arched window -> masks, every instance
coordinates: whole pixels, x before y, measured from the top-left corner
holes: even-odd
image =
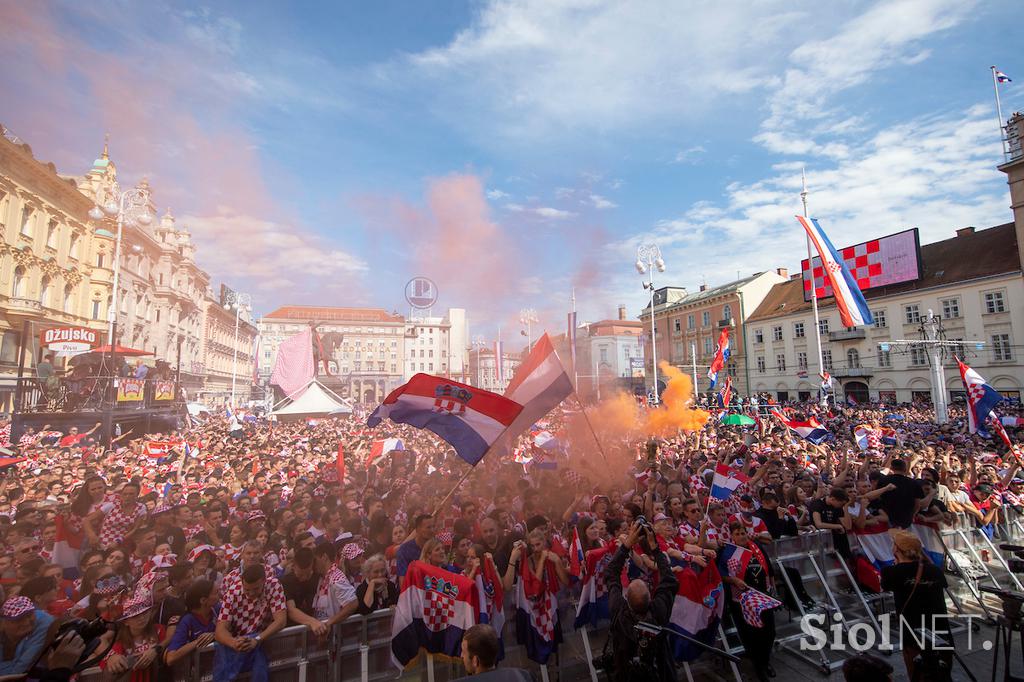
[[[72,313],[73,301],[73,295],[74,291],[71,284],[67,284],[64,289],[63,304],[63,311],[66,313]]]
[[[848,364],[848,368],[860,368],[859,352],[855,349],[850,349],[847,354]]]
[[[22,298],[25,296],[27,284],[26,270],[22,265],[15,268],[12,286],[12,297],[17,298]]]
[[[44,307],[48,307],[50,300],[51,291],[52,285],[50,277],[44,275],[41,281],[39,299],[40,304]]]
[[[725,304],[723,307],[723,311],[722,315],[724,320],[728,320],[732,317],[731,306],[730,304]]]
[[[79,257],[79,252],[80,238],[78,234],[74,233],[71,236],[69,253],[70,257],[77,260]]]

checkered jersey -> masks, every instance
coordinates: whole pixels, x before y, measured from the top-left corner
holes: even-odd
[[[244,594],[241,580],[224,583],[224,591],[221,610],[217,621],[226,621],[235,636],[258,634],[270,624],[276,612],[286,609],[286,602],[283,589],[278,580],[268,576],[265,580],[264,588],[260,597],[254,600],[249,598]]]
[[[124,510],[120,503],[115,503],[104,517],[99,535],[100,547],[104,549],[108,549],[122,542],[126,534],[138,520],[146,519],[147,513],[145,506],[139,502],[134,510]]]

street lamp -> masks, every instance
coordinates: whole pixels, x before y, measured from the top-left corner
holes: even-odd
[[[665,272],[665,264],[659,247],[655,243],[648,244],[640,244],[637,248],[637,258],[635,264],[638,273],[642,275],[646,273],[650,273],[650,281],[643,283],[644,288],[649,290],[650,296],[651,334],[654,398],[655,405],[660,401],[658,385],[658,373],[655,331],[656,333],[654,303],[654,271]]]
[[[472,347],[477,351],[477,367],[476,380],[478,389],[483,387],[481,379],[481,370],[480,351],[487,345],[487,341],[483,335],[475,335],[472,340]]]
[[[111,304],[108,314],[108,338],[112,348],[114,344],[114,325],[118,308],[120,266],[123,230],[125,224],[131,227],[140,226],[147,226],[152,223],[153,217],[149,212],[150,192],[147,183],[121,192],[119,185],[114,183],[93,208],[89,210],[88,216],[96,222],[108,218],[117,218],[117,228],[113,272]]]
[[[527,327],[526,332],[528,343],[527,354],[532,350],[532,324],[539,321],[536,311],[531,308],[527,308],[520,311],[520,322]]]
[[[233,348],[232,375],[231,406],[233,410],[235,407],[236,381],[237,358],[239,319],[241,310],[251,311],[252,301],[250,294],[232,291],[228,291],[225,306],[227,310],[235,309],[234,343]]]

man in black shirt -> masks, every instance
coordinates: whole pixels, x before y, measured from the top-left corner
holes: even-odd
[[[851,529],[851,520],[845,513],[845,507],[849,499],[847,492],[842,487],[834,486],[830,490],[826,498],[814,500],[809,507],[815,527],[819,529],[827,529],[832,531],[833,543],[836,550],[842,557],[848,561],[852,558],[848,538],[846,534]]]
[[[327,625],[313,616],[313,603],[316,596],[320,578],[314,569],[315,555],[312,549],[301,547],[295,550],[292,570],[284,575],[280,581],[285,595],[288,618],[291,623],[307,625],[318,637],[327,633]]]
[[[897,459],[890,463],[890,474],[879,476],[875,489],[888,488],[886,492],[880,497],[880,506],[887,514],[890,527],[906,529],[912,524],[914,516],[921,507],[925,495],[918,482],[907,476],[907,464],[905,460]]]
[[[778,539],[784,536],[795,536],[799,533],[796,522],[784,508],[780,508],[777,494],[769,490],[765,490],[760,497],[761,506],[753,515],[762,519],[773,539]]]

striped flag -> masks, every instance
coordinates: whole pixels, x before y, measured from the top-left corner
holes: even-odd
[[[391,644],[392,660],[401,670],[416,658],[421,648],[430,653],[456,658],[461,655],[461,643],[464,632],[475,623],[479,613],[478,594],[474,580],[418,561],[413,561],[409,565],[393,618]]]
[[[995,75],[997,82],[1003,84],[1007,83],[1012,82],[1012,79],[1002,72],[996,69]]]
[[[727,500],[731,495],[739,486],[748,481],[748,477],[740,473],[735,471],[725,464],[719,463],[716,468],[710,493],[711,497],[717,500]]]
[[[840,313],[842,324],[847,327],[863,326],[874,323],[871,312],[855,279],[844,261],[818,223],[817,219],[795,216],[804,228],[821,260],[823,273],[827,282],[831,287]]]

